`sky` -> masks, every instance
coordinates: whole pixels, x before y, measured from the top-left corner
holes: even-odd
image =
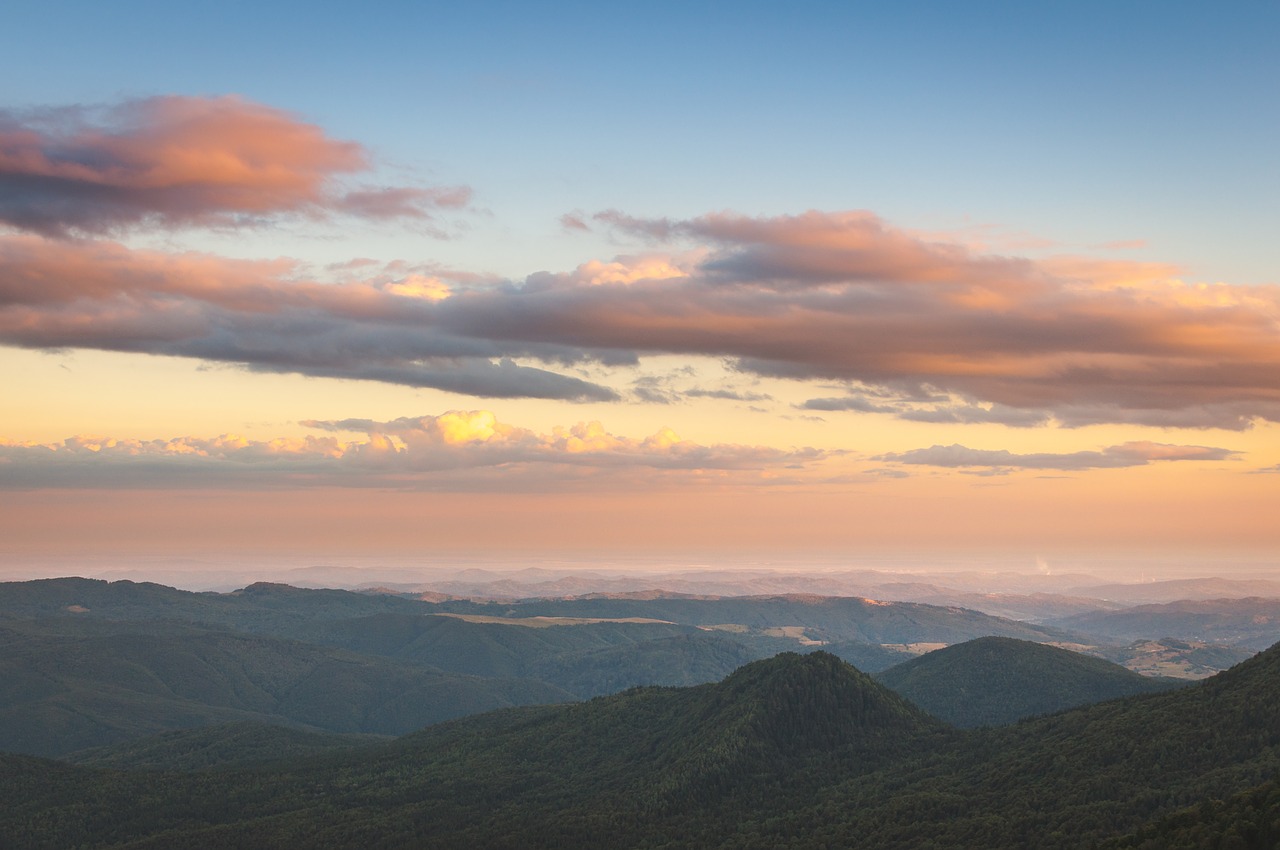
[[[1126,564],[1239,562],[1280,576],[1280,289],[1274,236],[1280,229],[1279,7],[1273,3],[647,3],[372,3],[357,10],[316,4],[15,3],[7,11],[0,84],[0,560],[64,572],[93,557],[526,562],[570,553],[587,561],[654,556],[670,564],[737,558],[910,563],[1065,563],[1127,577]]]

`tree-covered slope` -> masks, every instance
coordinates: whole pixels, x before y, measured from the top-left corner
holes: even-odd
[[[947,732],[905,701],[825,653],[787,655],[749,665],[719,684],[682,689],[644,688],[572,705],[514,709],[442,724],[371,750],[246,771],[165,774],[79,772],[16,757],[0,757],[0,790],[9,804],[0,815],[0,831],[27,846],[158,847],[344,847],[359,844],[390,847],[738,847],[985,848],[1084,848],[1145,829],[1184,808],[1253,790],[1280,772],[1280,650],[1273,649],[1217,677],[1177,691],[1118,700],[996,729]]]
[[[1161,819],[1119,839],[1114,839],[1103,844],[1103,850],[1274,850],[1280,846],[1280,786],[1272,781],[1224,800],[1205,800],[1196,806]]]
[[[871,772],[906,756],[919,755],[950,736],[937,722],[864,675],[824,652],[806,656],[786,655],[748,665],[720,683],[689,688],[644,688],[567,706],[512,710],[436,726],[374,751],[300,763],[296,768],[172,775],[76,773],[14,757],[0,757],[0,785],[13,804],[0,815],[0,828],[36,847],[43,841],[109,846],[293,847],[344,846],[370,842],[383,846],[601,846],[616,837],[662,836],[688,822],[702,830],[728,828],[741,813],[791,795],[791,782],[820,783],[835,772],[846,776]]]
[[[568,693],[541,682],[468,677],[324,647],[267,637],[181,628],[151,628],[136,633],[119,624],[88,637],[33,635],[7,629],[0,636],[0,750],[53,756],[176,729],[242,720],[297,725],[332,731],[401,734],[438,721],[506,706],[573,699]]]
[[[389,740],[381,736],[327,733],[245,721],[170,731],[105,747],[92,748],[67,755],[63,760],[88,767],[165,771],[190,771],[301,759],[315,755],[369,746]]]
[[[1010,723],[1020,719],[1123,696],[1167,690],[1181,683],[1141,676],[1111,662],[1036,643],[1008,638],[986,637],[930,652],[876,674],[877,680],[939,718],[960,727],[990,726]]]
[[[426,665],[453,672],[494,677],[532,676],[539,662],[567,653],[580,653],[635,645],[657,639],[698,633],[696,628],[665,623],[603,622],[533,628],[512,623],[472,622],[452,616],[436,615],[434,606],[422,605],[423,610],[415,614],[384,614],[324,623],[294,633],[307,640]]]

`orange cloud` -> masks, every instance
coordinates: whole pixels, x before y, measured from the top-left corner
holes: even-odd
[[[464,207],[470,199],[467,188],[345,187],[339,179],[371,169],[367,152],[357,143],[330,139],[322,130],[283,111],[235,97],[164,96],[130,101],[106,108],[0,112],[0,223],[51,236],[107,233],[143,224],[163,226],[225,225],[293,212],[316,216],[341,213],[373,218],[428,218],[432,209]]]
[[[597,421],[541,433],[500,422],[491,411],[476,410],[379,422],[368,420],[313,421],[302,423],[328,435],[260,441],[232,435],[146,440],[77,436],[52,444],[16,443],[0,439],[0,466],[3,488],[84,487],[129,488],[178,486],[215,487],[291,486],[321,484],[451,490],[556,489],[570,484],[614,489],[659,476],[703,477],[708,473],[741,481],[824,459],[824,453],[810,448],[789,450],[730,444],[703,445],[683,440],[666,427],[642,440],[611,434]],[[345,441],[335,434],[359,433],[362,437]]]
[[[1170,265],[1063,258],[1042,261],[975,254],[962,246],[924,241],[867,213],[814,213],[753,219],[724,213],[686,221],[638,220],[608,213],[611,226],[649,238],[696,243],[605,262],[589,261],[564,274],[537,273],[518,283],[396,263],[377,271],[364,262],[335,269],[342,279],[323,283],[292,261],[232,261],[206,255],[134,251],[109,242],[57,242],[32,236],[0,237],[0,342],[27,347],[88,347],[192,357],[269,370],[432,387],[476,396],[672,402],[680,395],[640,385],[616,388],[582,378],[581,365],[632,366],[651,354],[727,359],[739,372],[774,378],[844,382],[850,396],[814,398],[805,406],[825,410],[866,410],[928,421],[1082,425],[1102,422],[1243,429],[1259,418],[1280,421],[1280,287],[1184,284]]]

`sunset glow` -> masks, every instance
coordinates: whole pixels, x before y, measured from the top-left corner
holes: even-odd
[[[655,9],[586,17],[508,9],[518,20],[480,25],[490,13],[405,11],[399,24],[268,15],[289,48],[239,32],[234,13],[205,11],[207,32],[244,41],[241,70],[200,49],[166,76],[119,56],[171,65],[177,45],[148,42],[121,19],[65,37],[34,7],[18,14],[25,44],[0,60],[10,84],[0,108],[0,540],[5,568],[25,576],[33,557],[107,555],[436,559],[464,553],[512,565],[562,552],[697,558],[755,553],[856,561],[900,551],[918,560],[1006,552],[1026,562],[1179,552],[1211,563],[1216,553],[1248,553],[1263,570],[1280,569],[1280,291],[1274,247],[1280,186],[1274,153],[1276,55],[1259,35],[1277,23],[1275,9],[1239,11],[1268,21],[1200,21],[1182,6],[1114,14],[1132,54],[1120,56],[1080,9],[939,11],[937,20],[823,5],[788,23],[781,8],[761,7],[726,40],[713,13]],[[1191,68],[1170,65],[1201,39],[1234,47]],[[669,44],[683,69],[634,67],[656,43]],[[567,49],[620,33],[605,64]]]

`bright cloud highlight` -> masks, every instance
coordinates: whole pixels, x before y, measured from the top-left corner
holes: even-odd
[[[704,445],[684,440],[667,427],[642,440],[615,435],[595,421],[541,433],[502,422],[491,412],[477,409],[381,422],[369,420],[308,421],[301,424],[324,435],[258,441],[232,435],[151,440],[75,437],[53,444],[22,444],[0,440],[0,486],[5,488],[82,487],[138,488],[204,486],[249,487],[323,484],[424,489],[508,489],[516,482],[526,489],[554,489],[566,483],[594,480],[593,486],[612,489],[619,471],[649,475],[697,477],[710,471],[740,482],[823,460],[828,454],[814,449],[784,449],[728,444]],[[475,475],[485,470],[501,472],[496,478]],[[611,476],[593,476],[601,470],[612,470]],[[360,434],[353,440],[335,435]]]

